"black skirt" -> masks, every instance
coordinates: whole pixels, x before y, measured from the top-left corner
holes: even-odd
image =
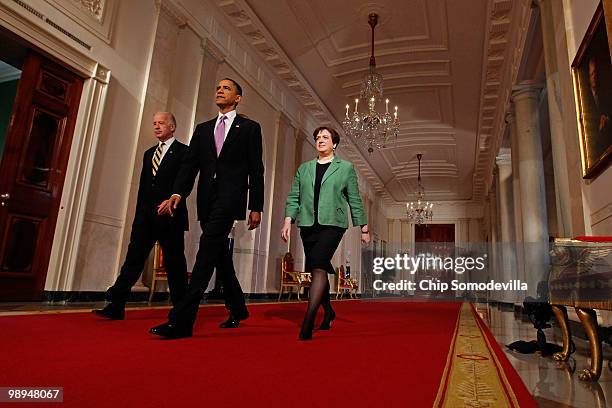
[[[316,268],[325,270],[331,274],[335,273],[331,260],[346,230],[342,227],[319,225],[318,224],[311,227],[300,227],[300,234],[305,252],[306,264],[306,271],[311,271]]]

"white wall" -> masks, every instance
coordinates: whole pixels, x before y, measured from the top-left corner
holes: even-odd
[[[587,235],[612,235],[612,187],[612,168],[608,167],[603,173],[593,180],[583,180],[582,184],[584,215]],[[599,3],[599,0],[563,0],[565,16],[568,59],[570,64],[573,60]]]

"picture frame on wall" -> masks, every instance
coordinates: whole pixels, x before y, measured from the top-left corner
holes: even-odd
[[[597,8],[594,15],[571,66],[575,93],[582,164],[582,174],[584,179],[593,179],[609,166],[612,161],[612,67],[611,50],[609,40],[612,24],[607,24],[606,17],[612,18],[611,12],[612,0],[604,0]]]

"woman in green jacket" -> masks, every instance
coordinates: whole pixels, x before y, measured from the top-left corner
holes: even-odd
[[[319,329],[328,331],[335,316],[329,297],[330,286],[326,273],[334,274],[334,269],[331,260],[348,226],[347,209],[348,204],[353,225],[361,228],[361,241],[365,244],[370,242],[367,220],[360,195],[356,173],[354,167],[351,163],[335,157],[334,152],[340,140],[338,133],[330,127],[319,127],[313,132],[318,158],[304,163],[298,169],[286,202],[284,224],[280,235],[286,243],[290,237],[291,224],[297,221],[303,243],[306,259],[306,270],[312,274],[308,306],[299,336],[300,340],[311,340],[316,314],[320,305],[324,308],[324,319]]]

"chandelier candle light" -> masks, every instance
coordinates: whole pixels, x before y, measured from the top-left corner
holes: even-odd
[[[374,29],[378,22],[378,15],[372,12],[368,17],[368,22],[371,27],[372,32],[371,37],[371,55],[369,65],[369,72],[364,77],[361,86],[360,97],[355,99],[355,108],[352,115],[349,114],[349,104],[346,105],[346,113],[344,121],[342,123],[345,133],[367,147],[369,153],[373,152],[375,148],[380,149],[386,147],[386,143],[391,136],[397,137],[399,131],[398,106],[394,106],[394,115],[389,114],[389,99],[385,99],[385,113],[380,115],[376,109],[376,101],[383,101],[383,79],[382,75],[376,72],[376,64],[374,54]],[[362,114],[358,110],[359,98],[368,101],[368,111]]]
[[[425,190],[421,182],[421,174],[420,167],[422,154],[417,154],[418,164],[418,171],[417,188],[415,192],[416,202],[409,202],[406,204],[407,218],[412,222],[419,224],[426,224],[433,220],[433,203],[425,202]]]

